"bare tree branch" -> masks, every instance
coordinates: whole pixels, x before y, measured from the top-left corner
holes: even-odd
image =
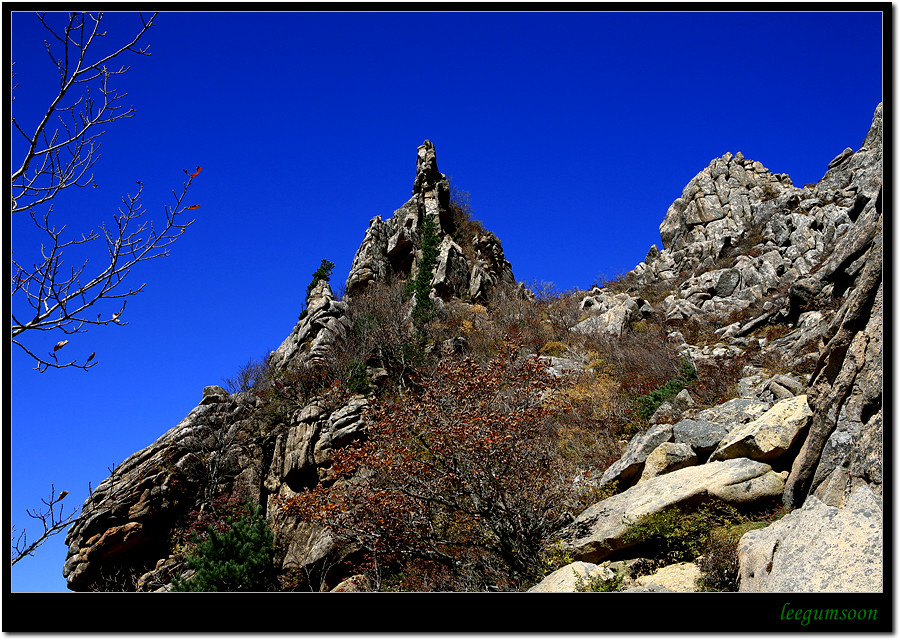
[[[68,495],[68,491],[62,491],[59,495],[55,495],[55,488],[51,484],[51,491],[47,499],[41,499],[44,507],[26,510],[27,514],[32,518],[41,522],[43,531],[34,542],[29,543],[24,528],[16,537],[16,528],[14,524],[11,528],[11,566],[16,564],[20,560],[25,557],[34,555],[35,551],[51,537],[61,532],[75,521],[78,508],[65,514],[62,503],[63,499]]]
[[[128,52],[149,56],[148,46],[137,46],[157,15],[140,16],[141,30],[128,42],[96,60],[91,60],[92,46],[108,34],[100,29],[104,14],[70,13],[64,27],[52,25],[46,14],[37,14],[38,19],[52,36],[44,45],[59,75],[59,89],[32,135],[14,116],[11,122],[28,144],[20,165],[11,175],[13,215],[26,211],[44,239],[38,261],[12,260],[12,341],[37,362],[35,369],[42,372],[50,368],[76,367],[86,370],[95,365],[93,353],[80,364],[77,359],[60,362],[57,353],[69,340],[59,341],[47,355],[40,355],[35,348],[23,344],[28,332],[58,330],[67,335],[84,333],[90,325],[128,324],[121,319],[127,297],[140,293],[145,285],[127,289],[121,285],[136,264],[169,254],[169,247],[194,220],[183,222],[179,215],[198,206],[184,203],[189,187],[201,168],[189,174],[180,195],[173,190],[174,206],[165,208],[165,219],[159,228],[143,218],[146,212],[141,202],[143,184],[139,181],[136,193],[125,195],[112,224],[101,223],[99,228],[79,235],[64,235],[67,225],[57,228],[51,221],[54,198],[69,187],[97,186],[91,171],[100,157],[99,126],[133,116],[135,110],[120,103],[128,95],[110,87],[110,78],[127,73],[129,66],[106,67]],[[92,242],[105,242],[108,256],[98,271],[90,273],[87,258],[75,266],[64,268],[64,252]],[[111,314],[95,313],[94,305],[101,301],[122,299],[121,307]],[[50,132],[54,118],[59,125]]]

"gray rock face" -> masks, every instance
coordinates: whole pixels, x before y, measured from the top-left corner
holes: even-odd
[[[432,282],[434,294],[445,300],[455,297],[483,301],[493,289],[502,283],[516,285],[511,266],[504,256],[500,242],[494,234],[486,231],[471,239],[471,253],[467,253],[453,238],[454,229],[450,209],[450,188],[446,176],[438,171],[434,145],[426,140],[417,150],[417,169],[412,198],[385,220],[380,215],[372,219],[353,261],[346,285],[348,297],[358,294],[373,282],[383,282],[394,276],[404,280],[414,276],[421,258],[422,228],[426,217],[432,217],[441,242],[439,255]]]
[[[883,588],[883,531],[881,499],[863,484],[855,489],[842,509],[830,507],[811,495],[803,506],[768,527],[746,533],[739,542],[740,576],[740,592],[881,592]]]
[[[114,567],[134,574],[137,585],[153,591],[179,573],[176,561],[167,554],[166,538],[188,511],[209,502],[215,496],[235,492],[263,507],[282,556],[276,559],[283,569],[308,569],[329,556],[338,557],[341,552],[319,526],[283,517],[274,502],[277,496],[288,497],[329,477],[330,451],[356,438],[362,428],[362,413],[368,401],[360,395],[335,408],[315,401],[297,408],[286,424],[268,424],[256,412],[256,403],[250,394],[229,394],[218,385],[204,388],[202,401],[184,420],[149,446],[131,456],[95,489],[65,539],[70,551],[63,572],[72,591],[95,589]]]
[[[824,291],[847,292],[845,299],[824,332],[825,348],[810,379],[808,395],[813,414],[809,433],[793,466],[786,490],[785,503],[797,507],[827,479],[835,480],[834,472],[839,468],[848,469],[846,492],[861,483],[867,484],[880,496],[882,480],[882,450],[879,444],[882,432],[883,250],[883,214],[881,208],[882,108],[880,104],[864,144],[852,157],[833,166],[822,180],[829,185],[846,184],[857,192],[853,208],[848,214],[853,222],[842,241],[814,275],[793,285],[790,290],[792,313],[796,315]]]
[[[286,367],[289,363],[298,364],[324,361],[332,350],[344,339],[349,328],[349,321],[346,317],[348,302],[334,300],[334,295],[328,282],[323,280],[318,282],[309,295],[306,312],[280,346],[269,357],[269,366],[278,369]]]
[[[254,445],[245,438],[242,428],[249,424],[252,408],[248,401],[230,396],[220,386],[204,388],[202,401],[178,424],[149,446],[135,453],[115,468],[112,474],[100,483],[83,505],[81,514],[69,530],[66,540],[69,550],[63,572],[71,590],[87,590],[114,566],[153,568],[166,551],[160,545],[184,504],[192,501],[202,492],[212,493],[227,486],[258,482],[257,469],[243,463],[255,454]]]
[[[741,235],[752,220],[752,204],[771,199],[791,190],[792,186],[787,176],[770,173],[762,164],[744,158],[742,154],[727,154],[714,160],[687,184],[681,196],[670,207],[659,229],[664,249],[656,267],[657,271],[671,271],[684,270],[685,259],[699,265],[706,258],[715,259],[719,251]],[[694,251],[694,256],[680,256],[680,259],[669,260],[676,252],[688,250]],[[668,249],[670,256],[664,255]]]
[[[674,442],[686,444],[699,456],[705,459],[719,444],[728,434],[727,428],[720,424],[704,420],[685,419],[674,425],[673,430]]]

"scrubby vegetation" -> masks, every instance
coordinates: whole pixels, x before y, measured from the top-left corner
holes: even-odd
[[[647,394],[638,397],[637,401],[639,405],[639,415],[643,418],[650,418],[660,405],[674,397],[685,388],[694,384],[697,380],[697,371],[691,362],[686,359],[681,359],[678,375],[661,386]]]
[[[625,582],[625,574],[618,572],[614,572],[613,576],[609,578],[601,576],[597,576],[585,578],[580,578],[576,583],[575,590],[579,592],[613,592],[621,590]]]
[[[450,215],[449,226],[452,238],[463,250],[469,258],[474,257],[473,243],[474,238],[485,231],[483,224],[478,220],[474,218],[474,213],[471,203],[470,193],[458,187],[450,177],[450,196],[449,211]]]
[[[374,583],[401,589],[419,588],[412,576],[429,575],[430,588],[453,590],[511,589],[540,575],[542,541],[566,520],[568,509],[585,506],[568,486],[569,470],[556,445],[559,435],[552,417],[563,408],[551,393],[560,386],[538,359],[519,359],[517,346],[508,343],[484,366],[471,359],[445,359],[415,397],[378,403],[372,411],[366,440],[334,453],[333,470],[337,478],[331,486],[322,485],[281,503],[286,513],[324,525],[339,542],[365,550]]]

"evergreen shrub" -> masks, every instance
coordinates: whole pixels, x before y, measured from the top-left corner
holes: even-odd
[[[195,551],[186,558],[187,566],[196,573],[190,578],[177,577],[172,584],[172,591],[208,592],[213,591],[266,591],[274,584],[272,561],[274,549],[273,536],[263,516],[261,507],[249,507],[250,513],[237,520],[229,518],[223,531],[214,526],[210,526],[204,539],[194,536]]]

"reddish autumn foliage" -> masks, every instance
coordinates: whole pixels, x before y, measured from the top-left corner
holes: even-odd
[[[370,566],[389,567],[395,573],[418,575],[417,584],[399,582],[398,587],[450,590],[497,588],[511,588],[537,575],[542,541],[562,523],[573,498],[557,448],[557,429],[551,417],[560,411],[553,394],[558,384],[538,358],[519,358],[517,349],[507,344],[495,358],[482,367],[472,359],[444,360],[416,397],[376,404],[369,412],[366,439],[333,454],[336,482],[328,487],[320,486],[283,502],[285,511],[325,526],[339,543],[354,545],[369,553]]]

